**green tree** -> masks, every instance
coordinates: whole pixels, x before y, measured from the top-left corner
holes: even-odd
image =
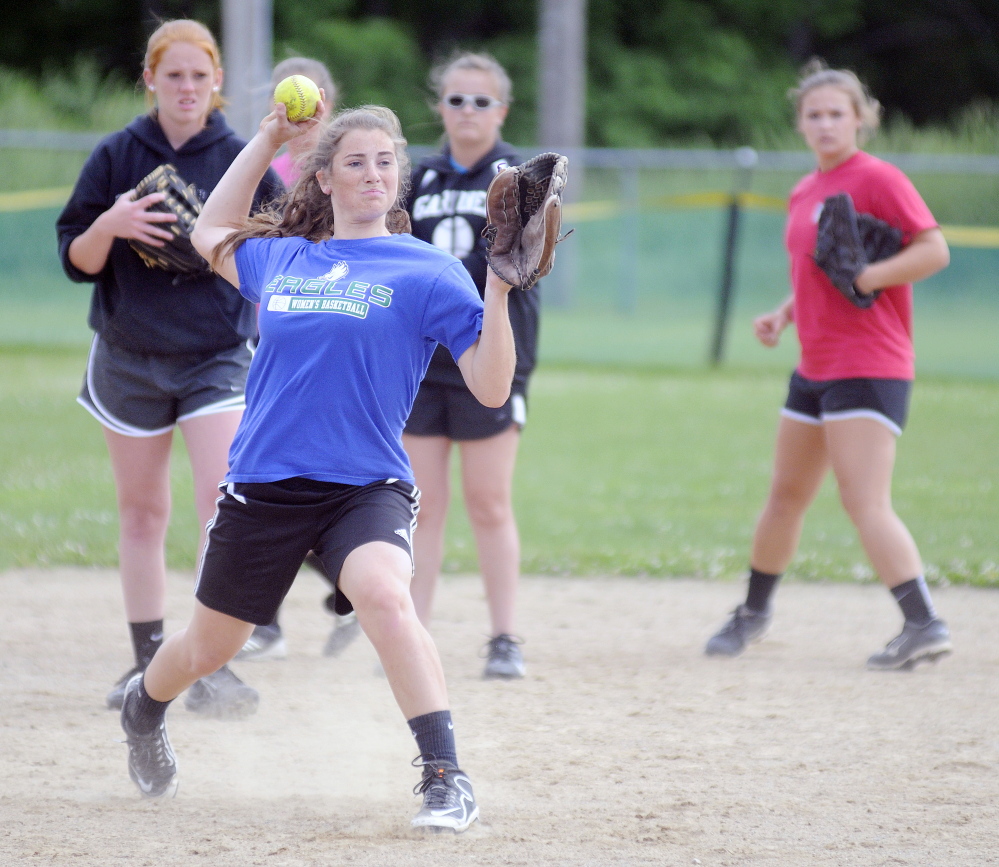
[[[856,70],[899,124],[957,122],[972,110],[984,118],[999,99],[999,5],[993,0],[915,0],[904,4],[879,0],[599,0],[589,0],[587,143],[600,146],[659,146],[667,144],[767,144],[787,129],[790,116],[785,94],[801,64],[814,54]],[[412,142],[434,142],[441,128],[429,106],[426,79],[430,67],[459,47],[490,51],[509,69],[516,101],[504,134],[515,144],[531,144],[535,138],[538,0],[421,0],[274,0],[276,60],[295,52],[326,61],[343,89],[343,103],[384,102],[399,112]],[[145,41],[155,17],[195,16],[219,34],[220,0],[34,0],[6,19],[0,35],[0,66],[38,77],[80,78],[81,94],[112,72],[123,82],[136,81]]]

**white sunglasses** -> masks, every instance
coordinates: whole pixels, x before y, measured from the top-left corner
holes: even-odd
[[[504,105],[502,101],[486,95],[474,95],[459,93],[451,93],[444,97],[442,102],[449,107],[458,110],[460,110],[471,104],[476,111],[485,111],[494,107]]]

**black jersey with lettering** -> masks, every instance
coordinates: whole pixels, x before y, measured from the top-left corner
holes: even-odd
[[[485,242],[481,235],[486,223],[485,196],[489,183],[499,170],[520,163],[515,149],[501,141],[468,171],[461,172],[452,162],[449,148],[446,143],[442,152],[425,158],[415,167],[407,205],[411,218],[414,236],[450,253],[462,261],[483,296],[486,276]],[[524,387],[536,363],[540,295],[537,286],[530,291],[511,290],[508,307],[517,351],[517,362],[514,382]],[[464,381],[459,370],[447,350],[438,346],[424,380],[440,384],[462,385]]]

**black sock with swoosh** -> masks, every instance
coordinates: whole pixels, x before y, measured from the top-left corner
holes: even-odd
[[[146,735],[154,731],[161,723],[172,700],[163,702],[154,699],[149,696],[145,689],[144,676],[140,682],[133,701],[125,705],[128,727],[134,735]]]
[[[435,760],[449,762],[457,767],[456,749],[450,710],[444,710],[421,715],[408,720],[409,729],[416,740],[421,755],[432,756]]]
[[[164,621],[161,619],[147,622],[130,622],[129,625],[134,652],[136,666],[142,670],[146,668],[163,641],[164,635]]]

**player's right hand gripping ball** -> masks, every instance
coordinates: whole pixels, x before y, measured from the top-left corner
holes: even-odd
[[[499,172],[489,185],[486,196],[487,224],[482,234],[486,241],[486,256],[488,264],[501,279],[516,288],[529,289],[552,270],[556,244],[568,236],[560,236],[561,220],[561,200],[567,179],[567,156],[549,152],[540,155],[516,167],[510,167]]]
[[[321,97],[319,89],[313,81],[304,75],[295,74],[288,77],[279,82],[274,91],[274,103],[285,103],[287,110],[287,117],[289,121],[296,123],[306,120],[314,115],[317,108],[317,104]]]

